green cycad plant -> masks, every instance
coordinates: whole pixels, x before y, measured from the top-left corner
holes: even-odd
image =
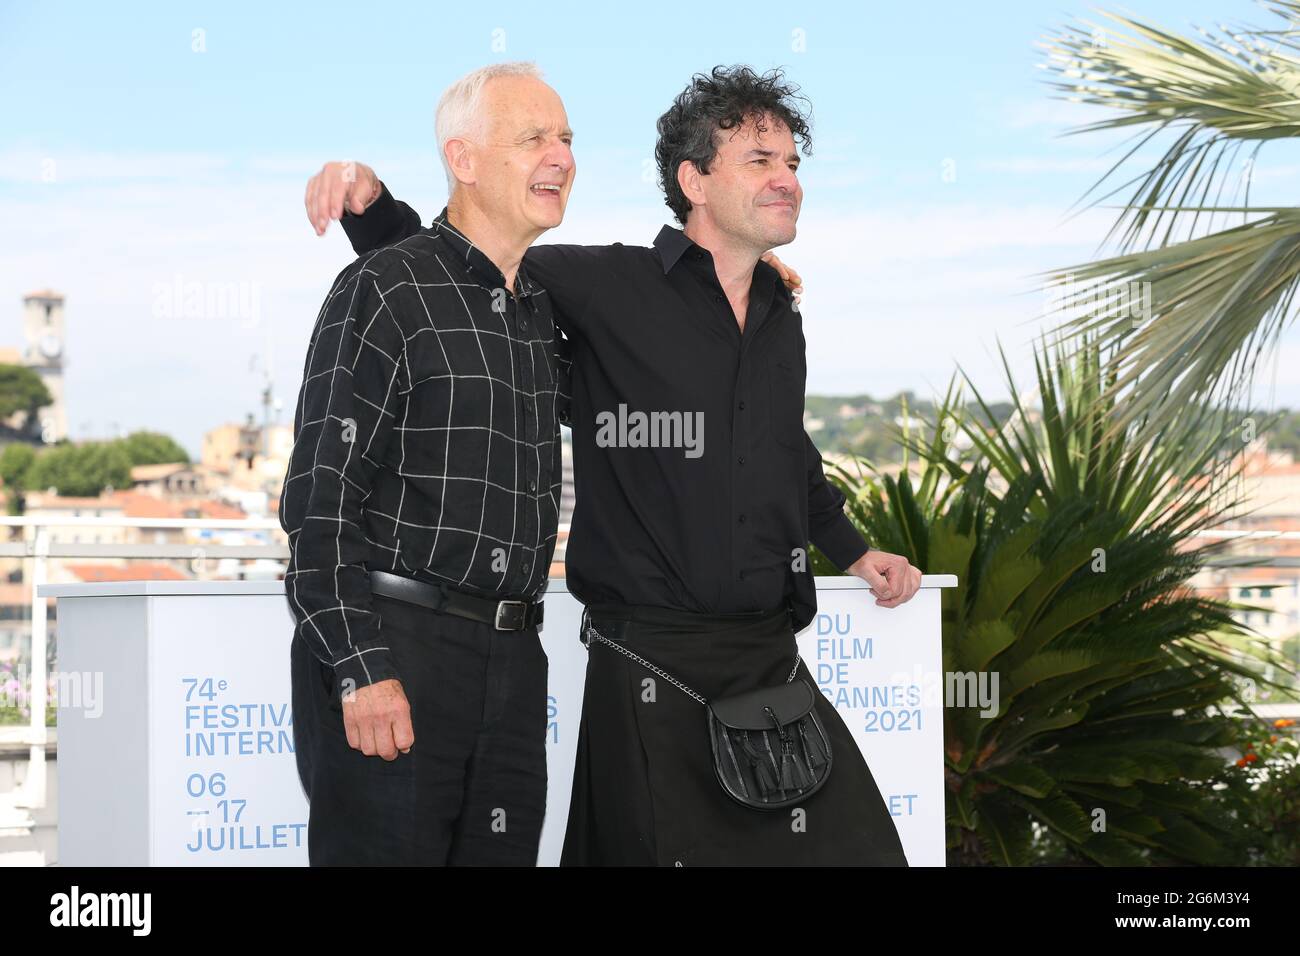
[[[956,573],[961,586],[943,591],[943,661],[948,676],[986,672],[999,697],[996,715],[983,717],[978,707],[945,707],[948,860],[956,864],[1024,865],[1045,860],[1044,847],[1055,847],[1055,860],[1115,865],[1228,863],[1240,859],[1249,838],[1237,816],[1203,786],[1226,762],[1216,749],[1230,744],[1233,734],[1218,706],[1239,696],[1234,675],[1264,685],[1259,663],[1273,656],[1265,643],[1241,632],[1225,604],[1190,593],[1186,584],[1217,546],[1192,547],[1194,532],[1217,523],[1234,504],[1228,481],[1237,467],[1232,430],[1199,415],[1197,428],[1157,430],[1149,443],[1132,442],[1143,421],[1118,434],[1104,425],[1111,410],[1102,398],[1114,374],[1094,341],[1069,356],[1058,348],[1053,362],[1035,355],[1041,415],[1021,404],[1001,428],[974,386],[975,411],[968,414],[955,379],[923,437],[900,429],[900,440],[920,466],[890,477],[861,462],[828,465],[829,476],[849,495],[848,510],[876,548],[905,555],[927,573]],[[836,573],[817,554],[815,572]],[[1233,652],[1222,641],[1237,635]],[[957,452],[959,434],[969,443]]]

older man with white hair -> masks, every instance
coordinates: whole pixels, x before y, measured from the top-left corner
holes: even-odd
[[[295,744],[300,777],[310,802],[309,858],[312,865],[534,864],[545,805],[547,660],[538,635],[544,591],[556,539],[562,473],[559,422],[566,397],[550,301],[521,264],[524,252],[543,232],[560,224],[574,176],[572,135],[562,102],[531,64],[506,63],[474,71],[448,88],[437,109],[437,138],[450,189],[450,200],[429,228],[352,263],[336,278],[311,335],[295,418],[295,441],[278,512],[292,548],[285,589],[296,623],[291,655]]]

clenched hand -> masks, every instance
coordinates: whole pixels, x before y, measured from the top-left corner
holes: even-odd
[[[378,755],[389,761],[396,759],[399,752],[408,753],[414,740],[409,703],[399,680],[387,679],[353,690],[345,689],[342,697],[344,725],[349,745],[368,756]]]

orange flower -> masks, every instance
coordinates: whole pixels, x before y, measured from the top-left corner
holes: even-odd
[[[1280,718],[1275,721],[1273,726],[1276,728],[1282,728],[1289,727],[1295,724],[1294,719]]]
[[[1277,735],[1271,735],[1269,738],[1269,743],[1275,743],[1278,739]]]
[[[1250,753],[1245,755],[1242,759],[1248,763],[1255,762],[1258,760],[1258,756],[1254,753]]]
[[[1249,751],[1254,749],[1254,744],[1252,743],[1247,743],[1245,749]]]
[[[1243,758],[1239,758],[1235,763],[1236,766],[1240,768],[1247,766],[1247,761]]]

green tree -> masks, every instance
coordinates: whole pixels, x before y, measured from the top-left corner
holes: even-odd
[[[37,456],[28,473],[27,484],[31,490],[56,489],[58,494],[68,496],[96,496],[108,487],[123,489],[131,486],[130,471],[132,464],[126,450],[120,442],[87,442],[79,444],[49,448]]]
[[[120,444],[125,451],[132,466],[150,464],[161,464],[181,462],[189,464],[190,457],[183,447],[169,436],[158,432],[141,430],[133,432],[120,440]]]
[[[22,514],[24,509],[24,492],[28,490],[29,473],[37,457],[32,447],[19,441],[8,445],[0,453],[0,477],[8,493],[8,512],[14,515]]]
[[[40,438],[39,421],[37,417],[38,410],[53,403],[53,397],[39,375],[25,366],[0,363],[0,419],[6,419],[16,411],[22,410],[27,412],[27,432],[34,438]]]

